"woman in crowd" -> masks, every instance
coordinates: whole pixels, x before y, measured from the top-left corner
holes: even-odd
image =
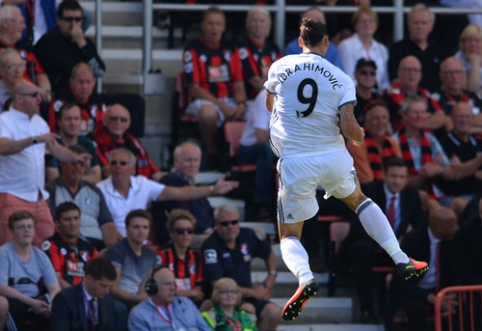
[[[482,29],[480,26],[471,24],[466,27],[462,32],[459,39],[459,50],[454,56],[461,60],[464,66],[467,76],[466,89],[475,93],[480,93],[482,90]]]
[[[376,63],[377,69],[377,84],[379,90],[384,90],[389,84],[389,80],[387,67],[388,59],[388,50],[384,45],[376,41],[373,36],[378,27],[378,16],[370,7],[362,6],[354,14],[352,18],[352,23],[356,32],[352,36],[342,41],[338,46],[339,53],[344,70],[355,82],[356,80],[354,74],[357,61],[361,58],[372,60]]]
[[[254,317],[239,308],[241,301],[241,294],[237,284],[232,278],[221,278],[215,283],[211,299],[213,306],[211,310],[203,312],[202,315],[212,330],[219,331],[257,331]]]

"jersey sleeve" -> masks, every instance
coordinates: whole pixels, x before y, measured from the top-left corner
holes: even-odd
[[[208,244],[208,245],[203,246],[202,252],[203,256],[203,276],[204,280],[210,282],[218,279],[223,277],[223,269],[221,263],[221,259],[220,261],[221,256],[218,256],[218,252],[215,248]]]
[[[278,83],[278,80],[276,72],[277,70],[277,62],[278,64],[277,60],[276,62],[272,64],[268,72],[268,79],[264,84],[264,86],[268,93],[272,94],[276,94],[276,87]]]
[[[251,79],[251,78],[256,76],[260,76],[259,70],[258,69],[257,64],[251,52],[248,47],[240,47],[239,50],[240,57],[243,71],[244,79],[247,80]]]
[[[356,89],[354,84],[352,80],[347,76],[345,76],[345,79],[343,83],[342,82],[344,91],[339,103],[338,108],[339,108],[346,104],[351,103],[356,103]]]
[[[184,50],[183,57],[183,65],[187,80],[187,84],[200,84],[200,67],[198,64],[198,58],[197,54],[194,49],[188,47]]]
[[[244,82],[242,66],[239,52],[238,48],[236,48],[232,57],[230,61],[232,76],[231,78],[233,82]]]
[[[42,243],[41,248],[45,253],[50,260],[55,271],[56,272],[62,272],[63,267],[62,264],[61,259],[58,248],[54,242],[50,240],[46,240]]]

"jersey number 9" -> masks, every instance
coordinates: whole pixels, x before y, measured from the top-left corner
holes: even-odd
[[[297,96],[300,103],[304,104],[308,104],[308,108],[303,111],[296,110],[298,119],[309,116],[313,112],[316,102],[318,94],[318,88],[316,82],[310,78],[302,80],[299,86],[297,92]],[[311,96],[307,97],[306,98],[303,92],[306,85],[311,86]]]

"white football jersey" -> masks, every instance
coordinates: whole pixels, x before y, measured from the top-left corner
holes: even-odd
[[[339,108],[348,103],[356,103],[356,92],[354,84],[350,77],[317,53],[302,53],[302,54],[286,56],[272,64],[269,71],[268,80],[265,85],[270,93],[275,93],[275,100],[274,107],[270,122],[270,140],[274,153],[281,157],[318,155],[345,148],[344,141],[339,128]]]

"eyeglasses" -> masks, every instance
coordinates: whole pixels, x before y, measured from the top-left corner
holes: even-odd
[[[416,68],[402,68],[400,69],[404,72],[411,73],[419,73],[423,70]]]
[[[63,17],[62,20],[63,20],[70,23],[74,21],[76,22],[80,22],[82,21],[82,17]]]
[[[463,74],[463,71],[461,70],[455,70],[451,71],[442,71],[441,73],[445,75],[459,75]]]
[[[238,291],[233,289],[227,289],[223,290],[219,290],[219,292],[218,290],[219,294],[228,294],[237,295],[238,293]]]
[[[36,92],[26,93],[21,93],[21,95],[25,96],[29,96],[33,98],[37,98],[39,96],[39,92],[37,90]]]
[[[230,221],[223,221],[218,223],[218,225],[225,227],[229,225],[234,225],[238,224],[239,220],[232,220]]]
[[[27,224],[23,225],[17,226],[16,225],[15,230],[22,230],[20,231],[29,230],[33,230],[35,226],[32,224]]]
[[[118,164],[122,166],[126,166],[128,163],[127,161],[121,160],[122,161],[112,160],[114,161],[110,161],[110,165],[115,166],[119,165]]]
[[[372,76],[370,77],[376,76],[376,72],[374,71],[361,70],[360,73],[360,74],[365,76],[367,75]]]
[[[23,63],[17,64],[3,65],[4,68],[8,71],[12,72],[16,70],[25,69],[26,65],[24,61]]]
[[[175,228],[174,231],[176,234],[181,235],[186,233],[188,234],[192,234],[194,233],[194,229],[192,228]]]
[[[124,123],[128,122],[129,119],[126,117],[114,116],[107,118],[111,121],[120,121]]]

